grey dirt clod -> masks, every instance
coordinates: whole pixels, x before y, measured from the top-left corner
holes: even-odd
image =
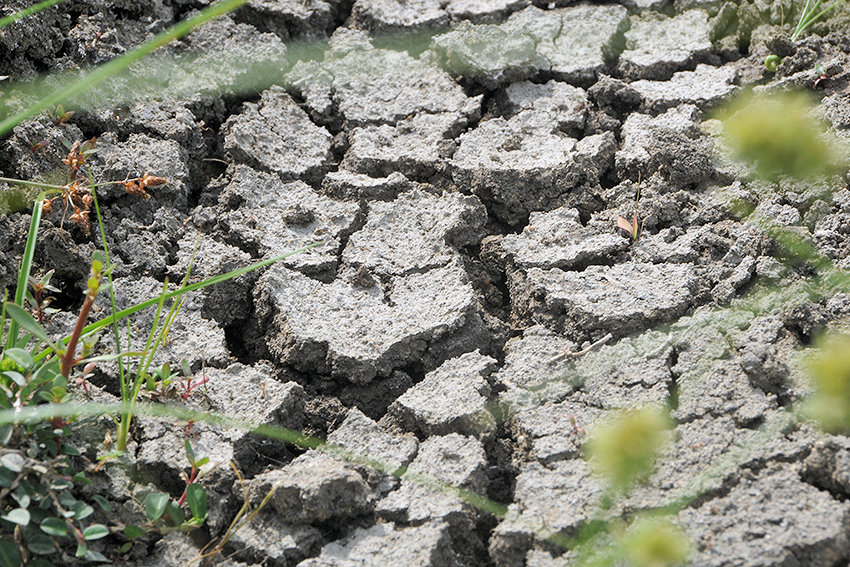
[[[295,524],[314,524],[331,520],[349,520],[371,512],[373,505],[369,488],[362,476],[350,464],[314,450],[302,455],[283,468],[263,473],[253,479],[249,496],[256,505],[274,488],[269,504],[287,522]]]
[[[404,527],[390,522],[377,524],[371,527],[358,529],[345,539],[326,545],[318,556],[301,562],[297,567],[347,567],[354,564],[366,567],[381,567],[388,564],[401,563],[426,567],[434,567],[459,564],[460,559],[451,544],[450,526],[441,522],[429,522],[418,526]]]
[[[302,371],[333,375],[360,384],[368,383],[377,376],[387,376],[395,369],[414,362],[432,368],[449,353],[466,350],[480,338],[481,321],[477,314],[474,291],[458,262],[454,261],[442,267],[393,279],[386,294],[378,285],[365,287],[340,280],[325,284],[280,267],[274,267],[261,277],[255,300],[262,314],[268,313],[271,324],[265,337],[269,350],[279,361]]]
[[[448,361],[427,375],[423,381],[410,388],[388,408],[389,413],[396,418],[403,428],[429,436],[456,433],[477,436],[490,432],[495,428],[496,422],[487,407],[491,398],[491,390],[487,377],[497,363],[493,358],[482,355],[476,351]]]
[[[706,57],[713,47],[709,37],[710,31],[707,12],[695,8],[670,18],[653,13],[637,18],[633,18],[630,29],[625,33],[625,49],[619,57],[619,70],[628,79],[653,79],[660,80],[669,79],[674,72],[693,67],[698,60]]]
[[[317,193],[303,181],[284,182],[278,175],[255,170],[239,164],[230,171],[229,181],[219,196],[219,207],[213,211],[214,221],[223,232],[226,241],[256,256],[269,258],[287,253],[306,246],[322,242],[326,244],[309,252],[295,255],[285,260],[284,264],[309,274],[322,274],[336,268],[338,261],[335,251],[340,245],[340,241],[350,233],[358,223],[360,208],[357,203],[338,201]]]
[[[246,103],[243,112],[230,118],[223,126],[225,148],[235,161],[279,173],[284,179],[318,179],[321,174],[328,170],[331,160],[331,135],[323,128],[312,123],[307,115],[282,88],[273,88],[265,92],[258,103]]]
[[[684,314],[692,304],[692,296],[699,282],[692,266],[677,264],[646,265],[634,263],[622,263],[610,267],[593,265],[580,272],[571,272],[556,268],[549,269],[531,268],[524,277],[515,272],[510,284],[512,292],[513,312],[516,320],[543,323],[558,332],[577,339],[598,338],[609,332],[621,336],[663,321],[669,321]]]
[[[476,197],[453,193],[437,194],[417,189],[400,194],[392,203],[374,202],[369,207],[366,223],[360,230],[352,234],[342,255],[343,262],[351,266],[365,269],[384,278],[422,272],[445,266],[457,257],[459,248],[476,244],[483,233],[483,228],[487,218],[486,210]]]

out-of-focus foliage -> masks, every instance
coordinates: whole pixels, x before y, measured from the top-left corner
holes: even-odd
[[[804,413],[819,422],[825,431],[846,433],[850,431],[850,334],[833,334],[821,341],[819,350],[814,353],[808,363],[808,373],[815,390],[805,404]]]
[[[634,483],[645,479],[653,470],[656,458],[662,448],[671,424],[666,414],[657,408],[643,408],[624,412],[596,430],[586,445],[586,449],[592,465],[597,472],[606,478],[615,491],[625,491]]]
[[[629,528],[622,541],[624,555],[630,566],[637,567],[671,567],[685,563],[690,555],[690,543],[688,538],[677,525],[665,518],[638,518]]]
[[[830,142],[824,127],[815,116],[810,98],[803,93],[784,92],[775,94],[744,94],[720,113],[725,141],[739,159],[752,165],[760,176],[773,180],[783,176],[788,176],[800,179],[834,173],[841,168],[834,143]]]

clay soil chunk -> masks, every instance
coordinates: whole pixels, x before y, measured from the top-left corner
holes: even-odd
[[[277,175],[261,172],[242,165],[232,168],[230,180],[219,197],[220,205],[224,210],[217,215],[217,221],[224,230],[228,241],[259,256],[268,257],[280,255],[317,242],[326,241],[326,245],[306,253],[295,255],[285,260],[284,264],[308,273],[319,273],[336,267],[337,258],[333,251],[343,236],[348,234],[356,224],[360,208],[356,203],[336,201],[317,193],[302,181],[283,182]]]
[[[339,280],[325,284],[282,268],[273,267],[259,281],[256,301],[261,310],[276,314],[266,338],[270,352],[281,362],[302,370],[337,376],[361,384],[369,382],[376,376],[388,376],[393,369],[418,360],[426,362],[442,355],[452,344],[474,339],[469,326],[476,324],[474,291],[456,262],[444,267],[395,279],[387,298],[378,286],[366,288]]]
[[[674,72],[692,68],[697,60],[708,55],[713,47],[709,38],[710,30],[707,13],[703,10],[693,9],[682,13],[672,18],[652,13],[632,19],[631,28],[625,34],[625,49],[620,56],[619,69],[627,79],[641,79],[664,80],[669,79]]]
[[[480,237],[486,218],[486,211],[477,198],[456,193],[435,194],[419,190],[404,192],[392,203],[377,202],[370,204],[366,223],[363,228],[352,235],[342,255],[343,260],[347,265],[364,267],[373,273],[383,276],[398,276],[445,266],[457,255],[457,248],[476,244]]]
[[[264,93],[258,103],[246,103],[242,113],[231,117],[223,126],[225,141],[224,148],[235,161],[277,173],[285,179],[316,179],[329,168],[332,158],[331,151],[331,135],[323,128],[312,123],[306,113],[280,87],[273,87]]]
[[[368,486],[360,475],[349,465],[328,455],[317,452],[309,452],[297,458],[284,468],[263,473],[254,479],[251,486],[251,498],[257,505],[266,496],[272,486],[277,487],[269,503],[286,522],[308,524],[324,522],[330,519],[345,520],[369,513],[373,509]]]
[[[450,113],[472,116],[479,110],[480,97],[468,98],[446,72],[422,59],[415,59],[406,52],[374,48],[368,36],[360,32],[343,29],[331,38],[330,48],[322,61],[297,62],[285,79],[305,99],[305,104],[317,120],[332,120],[354,126],[372,124],[393,124],[415,113]],[[341,116],[331,117],[332,112]]]
[[[492,88],[505,83],[531,78],[543,70],[555,79],[583,85],[592,83],[597,72],[605,68],[606,64],[616,58],[618,52],[617,45],[629,23],[626,10],[619,6],[582,6],[544,11],[530,5],[498,25],[466,25],[434,38],[430,44],[437,61],[450,73]]]
[[[403,475],[401,486],[376,504],[376,513],[389,520],[410,523],[418,523],[429,520],[443,520],[460,528],[467,527],[472,509],[454,496],[410,479],[417,475],[423,475],[433,482],[450,484],[481,494],[487,489],[486,454],[481,443],[475,439],[457,434],[444,436],[434,436],[420,444],[418,454],[407,470],[408,480]]]
[[[457,185],[478,195],[486,204],[492,204],[494,214],[502,221],[515,225],[525,219],[530,211],[555,208],[563,203],[568,192],[584,181],[596,182],[601,172],[607,169],[614,150],[614,136],[600,134],[589,136],[580,141],[559,132],[547,112],[528,110],[508,119],[496,118],[481,122],[477,128],[460,136],[460,145],[452,160],[452,177]]]
[[[339,445],[363,457],[371,459],[381,463],[386,473],[394,473],[411,462],[417,453],[418,445],[416,438],[409,436],[401,436],[393,435],[384,431],[372,420],[354,407],[348,412],[344,421],[328,437],[328,443]]]
[[[494,429],[496,424],[487,407],[491,394],[491,389],[486,379],[496,364],[495,360],[476,351],[448,361],[427,375],[424,380],[405,392],[388,410],[407,429],[427,435],[442,435],[454,433],[476,436]]]
[[[287,522],[286,518],[263,510],[255,519],[236,531],[229,543],[229,549],[233,548],[233,558],[253,564],[264,564],[276,567],[293,565],[307,557],[318,554],[323,540],[320,530],[308,525],[294,525]]]
[[[496,527],[490,540],[490,553],[498,567],[510,567],[523,564],[524,557],[539,535],[534,526],[544,526],[556,532],[571,533],[590,517],[602,496],[602,486],[591,474],[589,466],[582,460],[576,459],[554,463],[547,468],[535,462],[523,467],[516,480],[514,504],[509,507],[509,512],[517,515],[512,519],[505,519]]]
[[[618,174],[624,178],[637,179],[639,171],[643,180],[648,178],[657,171],[675,187],[698,184],[710,179],[714,173],[712,154],[712,143],[701,130],[697,121],[699,116],[697,107],[686,104],[671,109],[657,116],[638,113],[632,113],[623,124],[621,149],[616,153],[615,161]]]
[[[583,226],[580,221],[578,210],[566,207],[562,207],[546,213],[531,213],[528,226],[519,234],[508,234],[502,241],[501,246],[505,254],[515,266],[525,269],[533,267],[546,268],[576,269],[591,264],[607,263],[619,253],[627,249],[628,241],[612,231],[602,232],[596,228]]]
[[[443,522],[431,522],[413,527],[402,527],[392,523],[377,524],[369,528],[359,528],[350,536],[342,540],[326,545],[319,556],[300,562],[297,567],[350,567],[354,565],[366,567],[383,567],[394,564],[428,567],[438,567],[457,564],[458,558],[451,546],[450,527]]]
[[[733,82],[735,78],[735,70],[727,67],[714,67],[704,64],[698,64],[695,70],[677,72],[667,81],[640,80],[632,82],[629,86],[641,95],[643,108],[655,114],[683,104],[693,104],[703,111],[714,107],[733,96],[739,89]]]
[[[775,463],[749,477],[743,478],[723,497],[707,501],[696,508],[687,508],[679,514],[679,521],[692,535],[699,546],[694,562],[701,565],[714,566],[727,565],[743,557],[751,558],[744,565],[777,565],[793,562],[814,566],[828,566],[844,560],[848,543],[847,528],[850,523],[850,503],[833,500],[829,494],[801,481],[799,477],[799,466],[786,463]],[[704,545],[707,541],[707,534],[713,534],[710,545]]]
[[[530,268],[526,278],[518,278],[511,284],[515,318],[544,323],[554,330],[570,337],[586,338],[590,336],[598,338],[608,332],[620,336],[644,329],[653,324],[670,320],[685,313],[692,302],[692,291],[698,280],[691,264],[665,264],[649,265],[633,263],[624,263],[611,266],[590,266],[582,272],[571,272],[558,269]]]
[[[351,144],[341,164],[342,168],[375,176],[388,176],[395,172],[399,172],[413,179],[427,180],[435,175],[444,173],[447,159],[455,149],[453,138],[467,126],[466,117],[452,113],[429,114],[421,113],[401,121],[394,126],[387,125],[359,127],[352,130],[349,139]]]

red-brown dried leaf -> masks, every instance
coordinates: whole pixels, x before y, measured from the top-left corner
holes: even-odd
[[[72,146],[67,156],[63,161],[67,165],[73,177],[87,161],[81,150],[81,145],[79,141],[76,141]]]
[[[87,233],[90,231],[90,227],[89,210],[83,210],[79,208],[75,208],[75,212],[70,216],[70,220],[75,221],[78,226],[85,232]]]
[[[145,199],[149,198],[151,196],[140,185],[133,181],[122,182],[123,187],[124,186],[127,193],[133,196]]]
[[[168,183],[167,179],[163,177],[153,176],[147,173],[146,172],[139,182],[139,186],[145,189],[150,187],[162,185]]]

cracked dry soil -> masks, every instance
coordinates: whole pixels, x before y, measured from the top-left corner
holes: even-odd
[[[769,4],[707,0],[627,0],[604,4],[518,0],[258,0],[193,32],[137,67],[154,95],[81,110],[63,125],[43,116],[22,124],[0,143],[0,170],[5,177],[41,178],[62,167],[63,140],[99,139],[92,166],[104,181],[151,173],[170,180],[143,201],[109,188],[101,196],[120,309],[158,294],[165,278],[182,279],[199,238],[193,278],[208,277],[324,239],[327,245],[188,297],[157,363],[184,361],[210,381],[185,402],[194,407],[307,432],[401,470],[434,477],[508,506],[504,520],[415,481],[258,436],[196,423],[191,432],[196,454],[238,467],[256,504],[276,485],[275,497],[251,524],[239,530],[213,564],[235,566],[569,566],[576,558],[545,539],[539,527],[571,536],[599,511],[603,486],[582,457],[583,433],[617,409],[667,403],[676,425],[653,477],[614,505],[613,513],[628,515],[692,498],[673,518],[691,538],[693,566],[839,566],[850,560],[850,441],[789,418],[788,407],[808,393],[795,360],[818,332],[848,322],[850,295],[776,294],[803,288],[812,272],[782,256],[772,238],[731,211],[732,199],[743,199],[780,224],[796,228],[839,267],[849,266],[850,195],[845,178],[769,184],[727,157],[710,111],[748,85],[791,85],[811,89],[814,62],[822,60],[833,76],[816,94],[820,112],[839,136],[848,130],[850,39],[840,31],[790,44],[775,77],[762,67],[777,16]],[[107,61],[207,4],[206,0],[70,0],[0,32],[0,74],[20,78]],[[180,494],[185,424],[138,418],[133,434],[134,473],[109,465],[93,479],[124,522],[141,514],[133,499],[152,487]],[[37,253],[38,270],[54,269],[61,289],[50,331],[63,334],[72,323],[98,238],[65,221],[60,206],[45,219]],[[222,535],[243,501],[242,486],[225,464],[205,480],[211,512],[205,528],[136,546],[124,565],[188,565],[208,539]],[[15,212],[0,231],[0,284],[12,288],[29,217]],[[630,216],[639,182],[642,236],[636,244],[616,229],[617,215]],[[91,385],[98,400],[116,399],[116,369],[102,364]],[[109,423],[87,424],[93,458]],[[192,62],[163,76],[155,65],[181,56]],[[143,341],[153,314],[133,320],[133,336]]]

